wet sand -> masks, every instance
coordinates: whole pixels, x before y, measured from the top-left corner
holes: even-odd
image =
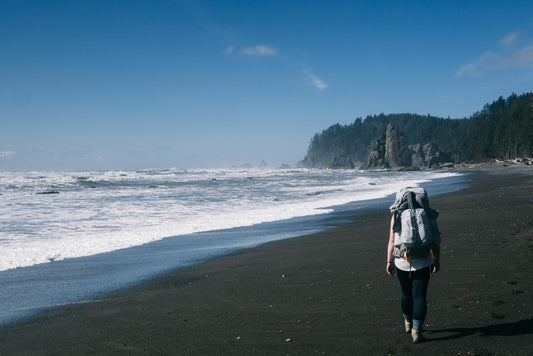
[[[231,354],[242,355],[390,355],[533,355],[533,275],[529,270],[533,263],[533,169],[529,167],[490,167],[471,174],[472,186],[468,189],[431,199],[431,205],[440,211],[439,224],[442,234],[441,272],[432,276],[428,294],[428,311],[424,343],[415,345],[404,331],[399,302],[400,290],[397,280],[385,274],[389,213],[386,209],[355,216],[354,221],[322,233],[271,243],[174,272],[139,286],[91,302],[76,304],[45,312],[32,319],[0,328],[0,353],[4,355],[109,355],[156,354],[197,355]]]

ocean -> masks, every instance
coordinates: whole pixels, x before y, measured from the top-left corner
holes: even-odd
[[[254,168],[246,169],[166,170],[57,172],[0,172],[0,324],[16,321],[52,307],[89,300],[119,289],[131,286],[166,272],[271,241],[303,235],[326,229],[343,219],[352,219],[355,212],[366,209],[386,207],[392,203],[391,195],[404,186],[424,186],[431,196],[459,189],[465,185],[465,177],[459,173],[444,171],[392,172],[382,171]]]

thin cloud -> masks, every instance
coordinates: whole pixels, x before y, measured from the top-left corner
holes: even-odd
[[[497,53],[491,52],[485,52],[478,58],[472,62],[465,65],[461,67],[457,73],[457,77],[471,76],[469,77],[482,76],[486,70],[496,67],[501,58]]]
[[[326,89],[328,86],[329,85],[315,75],[313,74],[308,74],[309,79],[312,86],[316,87],[317,89],[322,90]]]
[[[520,32],[515,32],[511,33],[502,38],[499,43],[500,45],[505,47],[510,46],[516,41],[520,34]]]
[[[10,151],[0,151],[0,159],[6,160],[10,160],[11,159],[18,154],[16,153],[18,152]]]
[[[515,66],[525,66],[533,68],[533,45],[524,48],[511,54],[508,65]]]
[[[277,48],[260,44],[255,46],[249,47],[244,47],[237,52],[241,55],[252,56],[274,56],[278,54],[278,52]]]
[[[489,51],[484,53],[477,59],[461,67],[457,73],[457,77],[463,77],[468,76],[472,77],[485,75],[484,74],[489,71],[497,71],[510,70],[518,68],[526,68],[533,69],[533,45],[532,45],[507,53],[501,53]]]

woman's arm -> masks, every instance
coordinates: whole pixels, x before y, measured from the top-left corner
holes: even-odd
[[[388,245],[387,252],[387,265],[386,270],[388,274],[392,276],[393,275],[395,271],[394,258],[393,254],[394,250],[394,233],[393,229],[394,221],[394,216],[391,217],[390,229]]]
[[[434,262],[432,266],[432,272],[435,273],[439,271],[440,269],[440,245],[437,245],[433,248]]]

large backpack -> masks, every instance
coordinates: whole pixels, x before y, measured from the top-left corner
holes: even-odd
[[[429,201],[425,189],[421,188],[404,188],[397,193],[395,204],[391,205],[391,210],[395,216],[395,243],[394,256],[406,259],[409,257],[421,257],[432,256],[434,246],[440,243],[440,234],[436,220],[438,216],[438,211],[434,210],[429,207]]]

